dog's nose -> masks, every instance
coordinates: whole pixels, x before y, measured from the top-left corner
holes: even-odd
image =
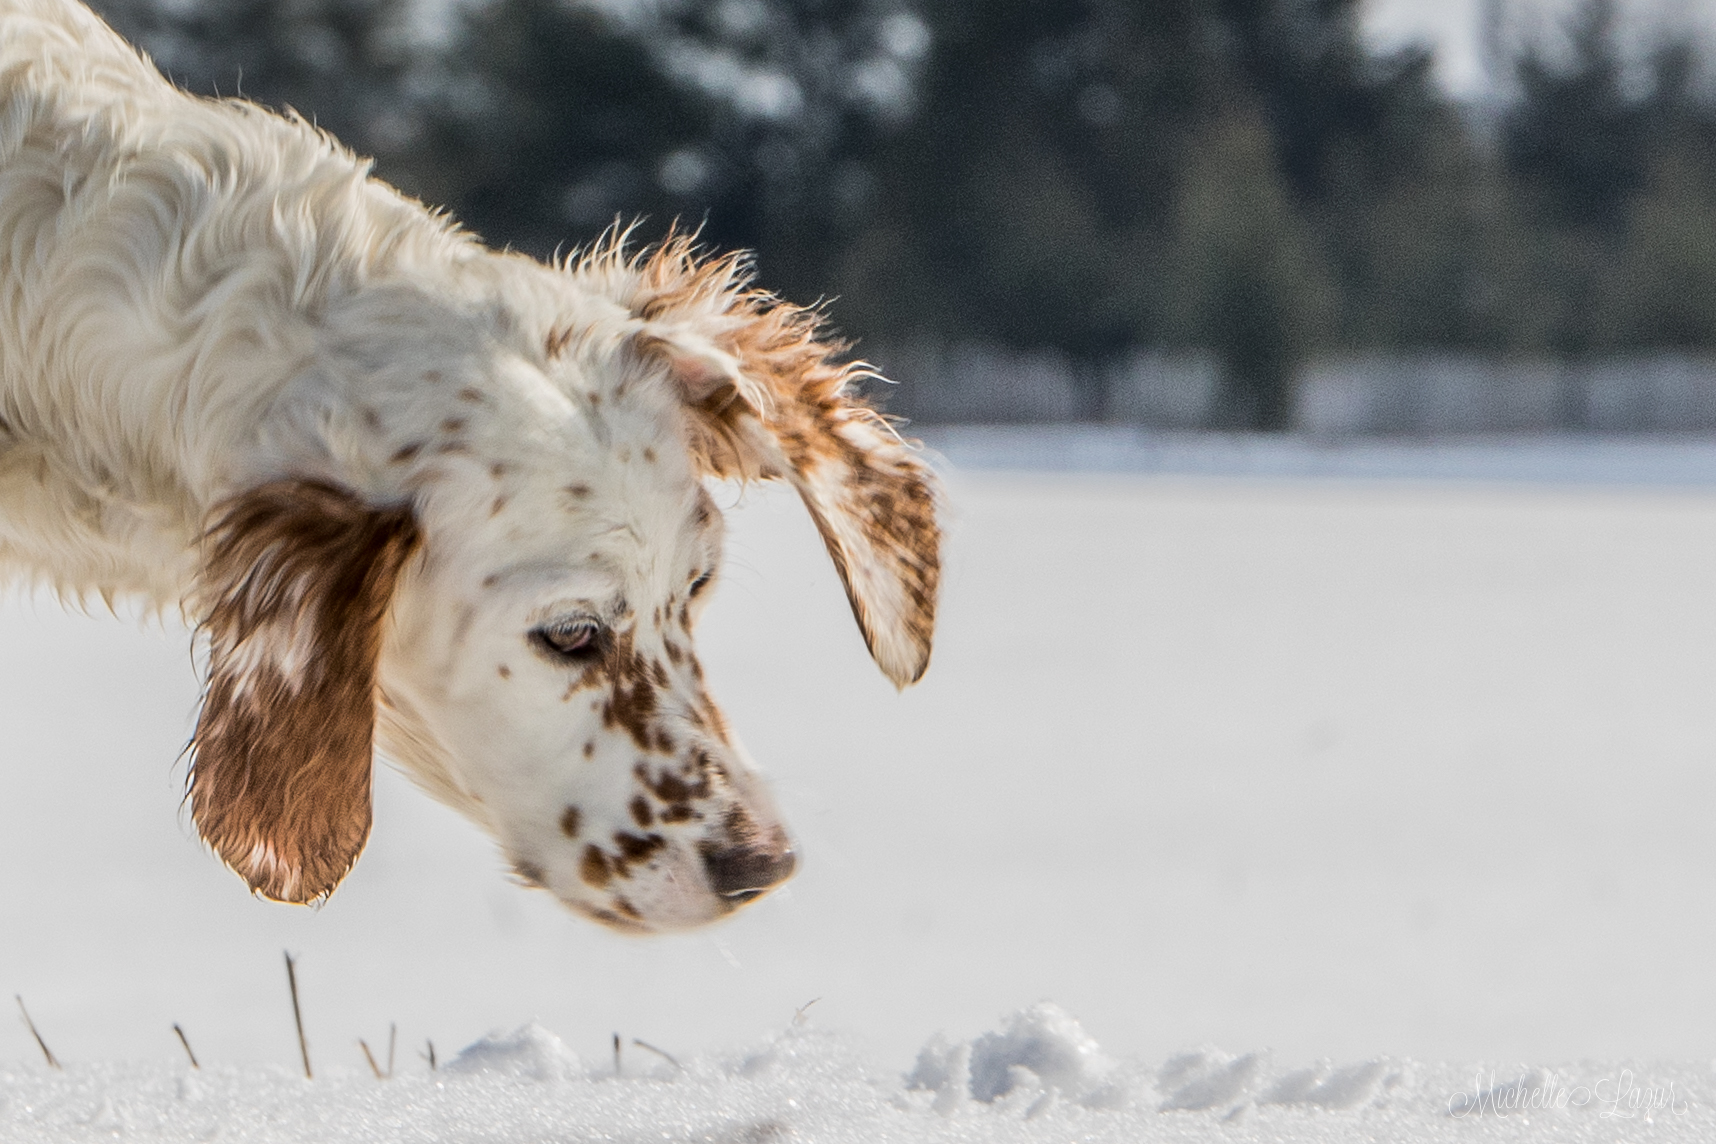
[[[719,895],[736,905],[754,900],[792,876],[796,867],[796,854],[784,840],[777,845],[747,845],[728,848],[708,847],[703,850],[702,858],[711,887]]]

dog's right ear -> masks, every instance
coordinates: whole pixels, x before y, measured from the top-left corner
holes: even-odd
[[[642,264],[653,288],[632,304],[643,323],[632,346],[664,364],[687,411],[688,450],[704,475],[785,480],[797,490],[825,543],[868,647],[883,672],[900,688],[919,681],[927,668],[932,646],[940,571],[939,482],[927,464],[853,388],[869,367],[843,360],[844,344],[821,337],[821,315],[745,287],[737,258],[698,263],[687,243],[669,243]]]
[[[204,561],[197,605],[210,641],[209,681],[193,742],[188,801],[200,835],[258,893],[275,901],[309,902],[330,894],[355,862],[370,832],[377,665],[384,622],[398,574],[418,542],[417,531],[409,509],[375,510],[343,490],[311,481],[282,481],[259,487],[222,504],[204,538]]]

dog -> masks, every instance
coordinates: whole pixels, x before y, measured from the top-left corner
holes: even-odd
[[[822,333],[821,315],[754,289],[741,256],[706,257],[684,233],[632,253],[622,232],[554,265],[495,250],[370,175],[368,165],[299,118],[181,93],[91,12],[71,0],[0,0],[0,569],[74,595],[128,596],[181,610],[207,643],[207,681],[190,751],[186,797],[200,837],[263,898],[303,904],[323,900],[351,869],[368,838],[376,751],[495,838],[516,876],[602,924],[634,932],[686,929],[724,916],[790,877],[797,860],[788,833],[749,759],[704,688],[692,631],[720,569],[723,521],[705,479],[786,480],[797,490],[824,540],[873,657],[896,686],[918,681],[929,661],[939,575],[938,484],[916,450],[852,391],[870,371]]]

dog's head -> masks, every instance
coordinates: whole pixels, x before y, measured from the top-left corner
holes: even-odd
[[[684,240],[632,259],[613,244],[565,271],[591,300],[536,327],[523,318],[509,351],[439,363],[420,394],[354,413],[350,432],[385,438],[389,462],[412,471],[410,502],[384,507],[319,478],[269,482],[223,504],[208,530],[201,607],[210,641],[210,682],[194,742],[189,801],[201,834],[261,895],[301,903],[329,894],[355,860],[369,832],[371,751],[375,738],[427,788],[496,836],[518,877],[614,928],[663,931],[717,919],[789,877],[796,861],[785,826],[703,683],[693,627],[720,573],[723,522],[704,478],[783,479],[796,487],[827,545],[872,655],[898,686],[916,682],[928,665],[939,569],[935,482],[926,467],[850,389],[860,367],[838,363],[813,314],[747,289],[737,260],[699,261]]]

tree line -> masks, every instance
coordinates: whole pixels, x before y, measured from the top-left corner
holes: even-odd
[[[1137,345],[1212,352],[1223,365],[1222,422],[1240,427],[1284,424],[1293,372],[1309,357],[1403,348],[1578,357],[1661,348],[1716,349],[1716,101],[1702,45],[1689,35],[1661,35],[1643,52],[1622,37],[1615,0],[1584,0],[1567,21],[1498,46],[1503,96],[1481,106],[1458,104],[1436,86],[1428,49],[1373,50],[1360,35],[1357,0],[502,0],[454,7],[432,24],[410,0],[105,0],[96,6],[186,89],[293,107],[376,160],[379,174],[454,215],[489,241],[544,255],[589,242],[616,218],[643,217],[643,238],[690,223],[714,246],[753,249],[762,284],[798,300],[837,296],[843,332],[871,344],[974,339],[1023,349],[1052,346],[1093,367]]]

